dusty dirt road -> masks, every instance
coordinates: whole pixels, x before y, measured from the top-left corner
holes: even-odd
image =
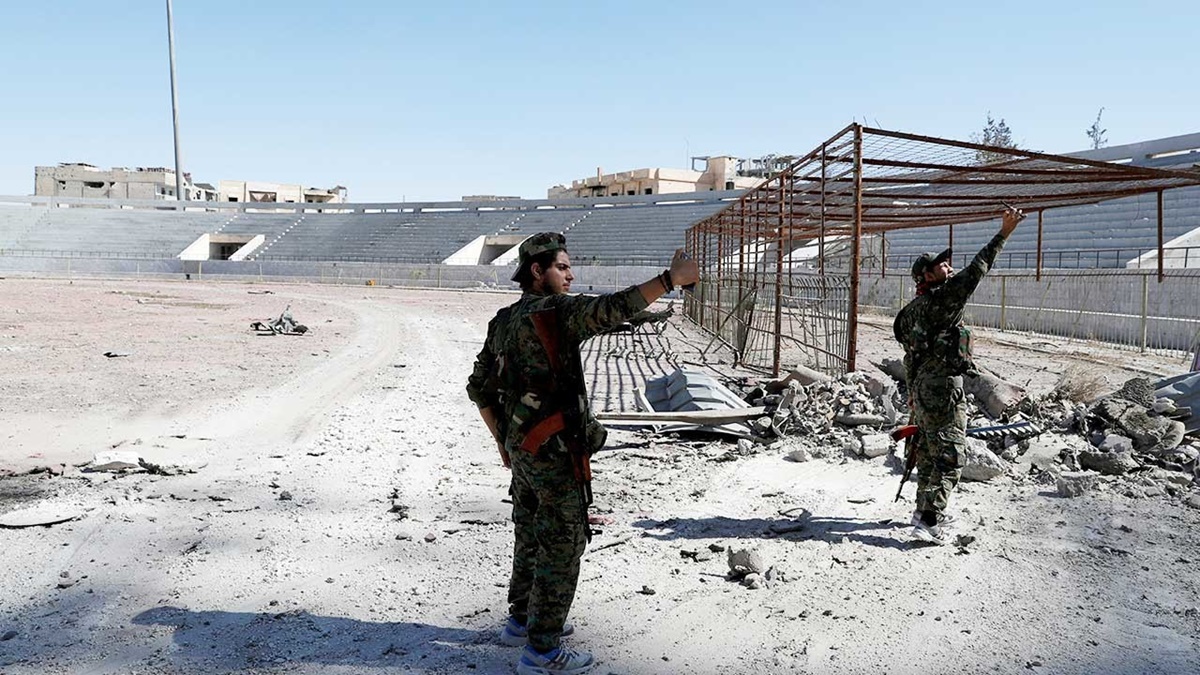
[[[493,640],[502,618],[511,547],[506,475],[462,386],[492,313],[513,296],[379,288],[114,281],[6,281],[1,306],[0,466],[15,472],[66,464],[62,477],[43,473],[0,478],[0,515],[28,509],[78,518],[48,527],[0,529],[0,673],[511,673],[518,654]],[[611,520],[591,543],[572,615],[578,646],[596,652],[600,673],[1200,673],[1199,513],[1176,497],[1130,498],[1115,484],[1078,499],[1058,499],[1051,488],[1021,475],[962,485],[954,506],[978,540],[967,549],[916,547],[907,537],[910,503],[892,504],[897,475],[884,458],[786,462],[777,449],[719,462],[730,444],[617,431],[596,462],[596,511]],[[1030,388],[1047,386],[1072,359],[982,340],[980,358],[1029,376]],[[112,447],[195,472],[178,475],[83,473],[75,466]],[[727,563],[709,548],[754,548],[782,577],[754,591],[725,578]],[[286,306],[313,331],[305,337],[256,337],[247,324],[276,315]],[[1117,365],[1170,371],[1172,361],[1091,349],[1088,359],[1111,362],[1114,383],[1124,378]],[[867,357],[893,354],[882,331],[863,330]]]

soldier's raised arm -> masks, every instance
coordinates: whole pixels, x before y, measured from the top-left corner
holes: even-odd
[[[943,294],[946,300],[965,305],[969,298],[985,275],[992,269],[996,258],[1003,247],[1007,239],[1026,216],[1018,209],[1008,208],[1003,215],[1001,229],[977,254],[968,266],[948,280]]]
[[[618,292],[599,296],[575,296],[563,300],[564,327],[571,340],[581,342],[603,331],[618,325],[677,287],[687,286],[699,282],[699,268],[697,263],[686,255],[682,249],[678,249],[672,259],[670,268],[643,283]]]

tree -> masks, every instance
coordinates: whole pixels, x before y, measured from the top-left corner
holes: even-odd
[[[1105,137],[1107,130],[1101,127],[1101,118],[1105,108],[1101,107],[1093,124],[1086,132],[1087,136],[1091,139],[1092,149],[1099,149],[1107,145],[1107,140]]]
[[[1012,138],[1012,132],[1002,117],[998,122],[993,116],[990,111],[987,112],[985,125],[982,131],[971,134],[971,140],[978,144],[1003,148],[1017,148],[1016,144]],[[1010,158],[1007,154],[984,150],[976,150],[976,157],[977,163],[982,164],[990,163]]]

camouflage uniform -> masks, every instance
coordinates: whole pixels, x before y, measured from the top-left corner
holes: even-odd
[[[582,383],[580,345],[585,340],[624,321],[648,306],[637,286],[619,292],[601,296],[537,295],[526,292],[516,303],[499,311],[489,324],[486,341],[477,358],[467,386],[468,396],[481,408],[493,408],[499,420],[504,446],[511,458],[511,487],[515,533],[514,558],[509,594],[510,614],[527,627],[529,645],[543,653],[556,647],[574,596],[587,537],[586,509],[563,436],[585,432],[581,429],[567,429],[548,438],[534,454],[521,449],[530,424],[571,403],[562,401],[563,393],[554,385],[564,377],[551,366],[551,360],[537,334],[531,315],[541,311],[553,312],[559,327],[559,368],[573,369]],[[604,441],[593,437],[599,428],[585,402],[585,425],[594,449]]]
[[[914,422],[921,431],[911,442],[916,442],[918,483],[916,508],[923,513],[931,511],[940,519],[960,478],[966,443],[966,409],[962,375],[976,376],[969,349],[969,335],[962,326],[965,305],[983,277],[991,268],[1005,241],[1004,236],[996,235],[976,256],[966,268],[916,297],[899,312],[894,323],[894,335],[905,347],[905,365]],[[936,257],[925,253],[914,266],[914,278],[918,278],[918,270],[950,256],[947,251]]]

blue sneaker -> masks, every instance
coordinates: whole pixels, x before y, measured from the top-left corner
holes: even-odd
[[[592,655],[586,652],[577,651],[565,646],[561,646],[545,654],[540,654],[529,645],[524,648],[516,670],[518,675],[577,675],[588,672],[594,668],[596,663]]]
[[[527,644],[527,630],[525,626],[517,622],[511,615],[506,621],[499,635],[499,641],[506,646],[523,646]],[[574,634],[574,626],[569,622],[565,622],[559,637],[566,637]]]

